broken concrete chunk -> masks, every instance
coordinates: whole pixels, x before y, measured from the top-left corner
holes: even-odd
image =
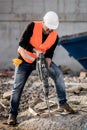
[[[80,78],[86,78],[87,76],[87,72],[80,72]]]
[[[3,94],[3,99],[8,99],[9,100],[10,99],[11,91],[8,91]]]

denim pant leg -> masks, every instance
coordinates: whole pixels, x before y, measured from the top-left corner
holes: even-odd
[[[59,105],[61,105],[65,104],[67,100],[66,97],[65,84],[64,85],[63,75],[61,71],[58,66],[54,63],[52,61],[50,68],[49,69],[49,73],[50,77],[54,80],[55,85],[57,94],[57,98],[58,98]]]
[[[27,63],[23,62],[20,66],[15,68],[14,84],[12,91],[10,102],[10,113],[11,115],[16,117],[18,113],[18,109],[21,96],[22,92],[23,89],[25,84],[28,77],[32,71],[33,70],[35,69],[35,66],[33,66]]]

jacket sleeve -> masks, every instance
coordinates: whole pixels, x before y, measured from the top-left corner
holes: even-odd
[[[29,24],[23,33],[23,34],[20,40],[19,45],[20,46],[29,51],[32,51],[33,47],[29,42],[30,39],[33,33],[34,23],[35,22],[33,22]]]
[[[58,43],[59,37],[57,36],[56,40],[52,47],[46,51],[45,57],[47,58],[51,58],[52,59],[54,52],[55,49]]]

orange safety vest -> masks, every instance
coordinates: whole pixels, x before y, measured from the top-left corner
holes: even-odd
[[[48,49],[54,44],[57,37],[57,32],[56,31],[52,31],[48,36],[44,42],[42,44],[42,28],[43,24],[42,21],[38,22],[35,21],[35,23],[32,36],[30,39],[29,43],[35,48],[41,51],[45,54]],[[26,62],[31,63],[33,63],[37,57],[36,54],[32,53],[33,52],[28,51],[22,47],[20,45],[18,48],[18,52]]]

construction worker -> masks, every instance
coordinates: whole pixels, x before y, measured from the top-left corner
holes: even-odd
[[[48,64],[50,76],[51,76],[55,83],[57,95],[57,97],[59,105],[59,109],[63,111],[64,110],[68,111],[70,113],[74,113],[74,111],[69,105],[67,102],[65,88],[65,86],[62,73],[61,71],[55,63],[53,63],[52,59],[54,52],[55,49],[58,43],[58,39],[59,39],[56,29],[57,29],[59,24],[59,20],[57,14],[53,11],[48,11],[43,18],[43,21],[35,21],[29,24],[23,34],[21,39],[19,43],[18,52],[18,58],[13,59],[13,64],[15,65],[15,69],[14,84],[11,96],[10,102],[10,106],[9,117],[7,121],[8,124],[11,125],[15,125],[17,122],[18,109],[21,96],[24,86],[28,78],[32,71],[36,69],[36,60],[40,53],[43,53],[45,56],[46,60]]]

